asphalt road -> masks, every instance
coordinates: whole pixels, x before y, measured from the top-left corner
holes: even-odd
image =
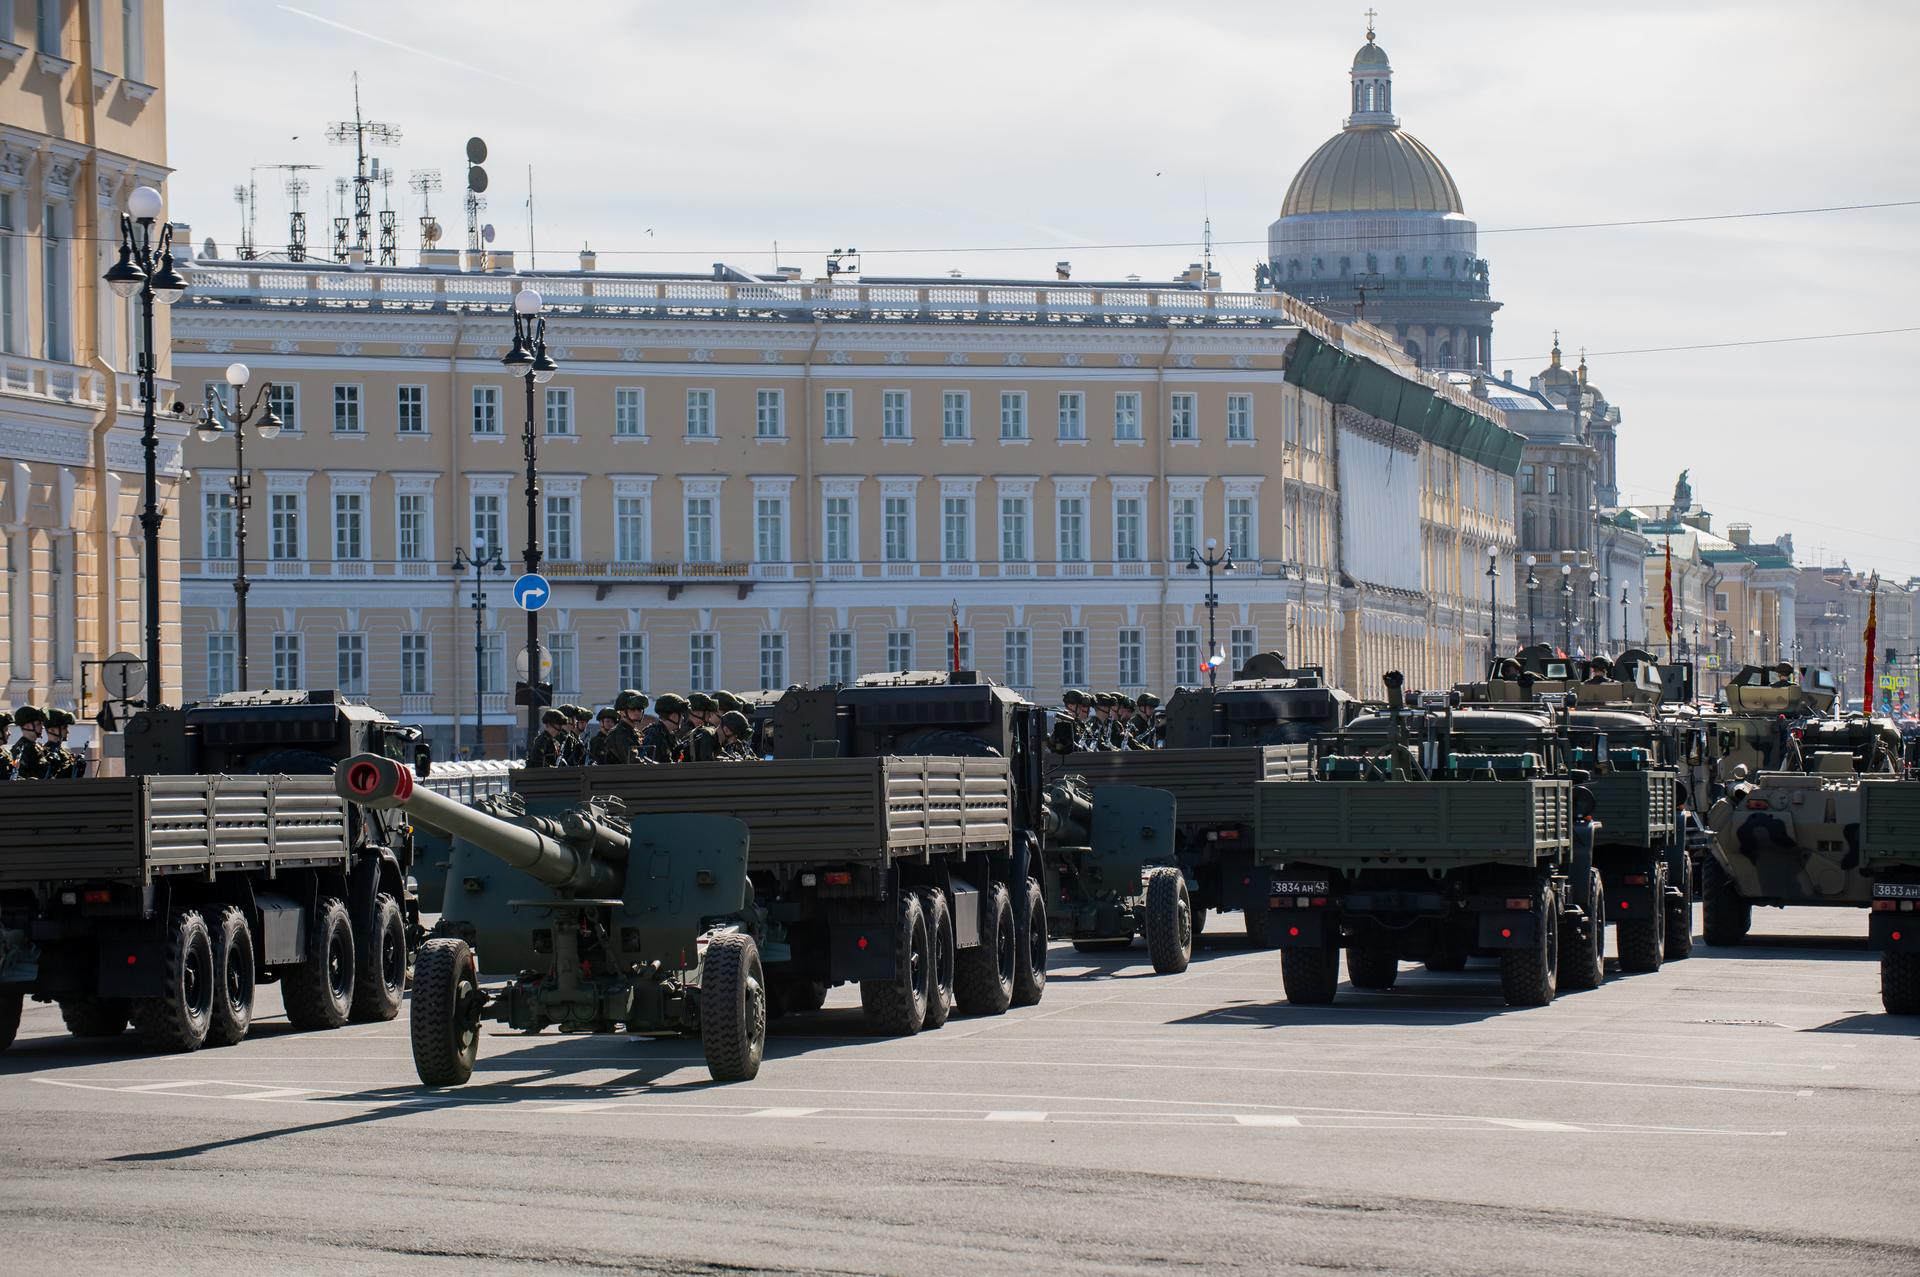
[[[1503,1008],[1490,964],[1439,977],[1409,964],[1391,993],[1342,992],[1332,1008],[1292,1009],[1281,996],[1277,957],[1219,935],[1182,977],[1153,976],[1142,950],[1090,959],[1059,945],[1042,1005],[904,1041],[866,1038],[852,990],[836,990],[823,1013],[779,1021],[756,1083],[711,1086],[692,1041],[490,1035],[473,1085],[436,1093],[415,1084],[402,1022],[309,1035],[288,1032],[272,993],[247,1044],[188,1056],[145,1057],[130,1038],[101,1051],[66,1038],[54,1008],[29,1006],[20,1042],[0,1058],[0,1272],[210,1271],[474,1273],[555,1270],[679,1273],[1009,1273],[1405,1271],[1455,1273],[1920,1273],[1920,1022],[1883,1016],[1861,912],[1761,910],[1748,948],[1714,951],[1524,1012]]]

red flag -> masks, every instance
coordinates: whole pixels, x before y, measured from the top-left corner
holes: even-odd
[[[1864,711],[1869,714],[1873,712],[1876,700],[1875,677],[1875,652],[1877,637],[1877,584],[1870,598],[1869,613],[1863,638],[1865,653],[1865,670],[1862,700]]]
[[[951,627],[951,670],[958,672],[961,667],[961,635],[957,609],[957,600],[954,600],[950,607]]]
[[[1669,645],[1673,643],[1674,620],[1673,565],[1670,539],[1665,546],[1664,609],[1664,626]]]

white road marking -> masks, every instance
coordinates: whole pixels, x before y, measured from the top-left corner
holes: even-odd
[[[1233,1119],[1239,1126],[1258,1127],[1300,1127],[1302,1123],[1300,1118],[1288,1115],[1274,1114],[1236,1114]]]
[[[773,1107],[754,1110],[749,1116],[768,1118],[794,1118],[812,1116],[823,1111],[817,1108],[791,1107]]]
[[[1517,1130],[1548,1132],[1549,1131],[1564,1132],[1591,1133],[1586,1127],[1553,1121],[1528,1119],[1490,1118],[1488,1120],[1502,1126]]]
[[[998,1110],[986,1112],[984,1120],[999,1122],[1040,1122],[1048,1120],[1048,1113],[1040,1111]]]

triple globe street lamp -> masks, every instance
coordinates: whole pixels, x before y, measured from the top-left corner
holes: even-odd
[[[475,733],[472,757],[479,758],[484,744],[486,670],[485,629],[484,618],[486,603],[483,569],[499,574],[504,573],[505,565],[498,547],[476,545],[470,553],[465,547],[456,547],[451,568],[456,575],[470,570],[473,574],[473,592],[470,605],[474,614],[475,633],[474,650]]]
[[[250,368],[236,361],[225,370],[225,379],[233,397],[230,405],[211,382],[206,388],[206,401],[194,430],[198,440],[210,444],[231,432],[236,446],[236,467],[230,482],[233,498],[236,573],[233,584],[237,615],[237,685],[242,689],[248,688],[248,624],[247,599],[250,585],[246,572],[246,518],[251,505],[251,483],[244,456],[244,446],[250,424],[255,435],[264,441],[278,437],[284,425],[271,406],[273,382],[262,383],[250,404],[240,407],[241,396],[250,378]]]
[[[1224,574],[1231,574],[1235,569],[1230,547],[1223,551],[1219,550],[1217,538],[1208,537],[1205,544],[1206,552],[1204,557],[1196,547],[1189,546],[1189,559],[1186,565],[1187,570],[1196,572],[1204,569],[1207,575],[1207,592],[1204,599],[1208,614],[1208,649],[1207,668],[1209,687],[1217,687],[1217,675],[1220,662],[1224,654],[1217,644],[1216,617],[1218,598],[1214,585],[1216,568]]]

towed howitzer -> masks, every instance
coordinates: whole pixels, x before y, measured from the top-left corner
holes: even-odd
[[[1044,794],[1043,808],[1046,854],[1044,868],[1049,902],[1063,920],[1065,933],[1081,953],[1127,949],[1136,933],[1145,936],[1155,970],[1162,973],[1184,972],[1190,960],[1195,936],[1190,892],[1181,869],[1174,864],[1175,799],[1161,789],[1129,785],[1092,785],[1083,775],[1071,774],[1055,778]]]
[[[410,771],[379,755],[358,755],[341,766],[334,782],[342,798],[378,810],[398,809],[454,838],[442,917],[416,959],[410,1033],[416,1069],[427,1085],[459,1085],[472,1077],[483,1018],[532,1034],[552,1024],[571,1031],[698,1034],[715,1081],[747,1080],[755,1076],[764,1050],[766,1007],[761,961],[752,931],[757,919],[746,874],[747,828],[731,817],[693,814],[650,815],[630,824],[616,798],[548,811],[530,811],[516,795],[493,795],[468,806],[416,785]],[[515,973],[492,993],[482,987],[481,955],[493,971]]]

